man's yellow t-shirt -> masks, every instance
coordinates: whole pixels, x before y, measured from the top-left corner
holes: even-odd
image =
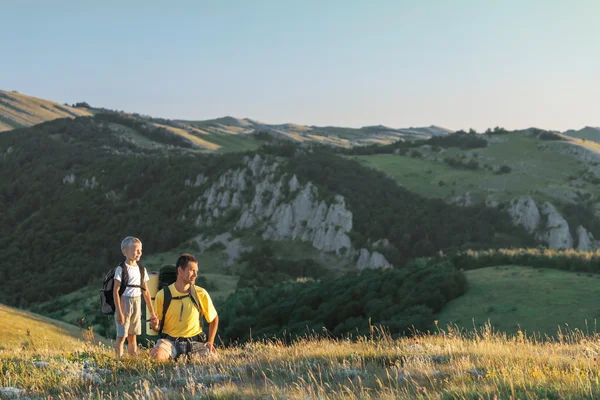
[[[163,326],[163,333],[175,337],[191,337],[203,332],[200,323],[200,315],[197,309],[194,305],[190,296],[180,299],[174,297],[185,296],[189,293],[178,292],[173,283],[167,288],[171,290],[172,299],[166,314]],[[201,304],[201,308],[204,317],[209,323],[213,321],[217,314],[211,299],[207,291],[199,286],[195,286],[196,291]],[[157,294],[155,300],[155,309],[159,318],[162,318],[163,312],[164,294],[164,290],[160,290]]]

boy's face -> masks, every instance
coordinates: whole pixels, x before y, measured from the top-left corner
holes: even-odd
[[[179,273],[180,273],[182,278],[183,278],[184,283],[189,284],[194,284],[198,274],[198,263],[196,262],[188,262],[187,266],[184,268],[179,268]]]
[[[135,260],[136,262],[140,260],[142,253],[142,245],[140,242],[136,242],[130,247],[123,249],[123,253],[128,260]]]

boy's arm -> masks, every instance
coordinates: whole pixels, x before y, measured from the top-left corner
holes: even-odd
[[[123,322],[123,313],[122,313],[120,297],[119,290],[121,285],[121,281],[115,279],[113,285],[113,296],[115,307],[115,312],[117,315],[119,323],[122,324]]]
[[[144,268],[144,275],[145,279],[142,283],[143,288],[147,290],[142,290],[143,295],[147,306],[150,312],[150,318],[151,320],[158,317],[155,311],[153,302],[151,297],[147,286],[147,282],[149,281],[148,271]]]
[[[146,284],[144,281],[144,286],[146,290],[142,290],[143,295],[146,305],[148,308],[150,312],[150,318],[152,319],[158,316],[156,314],[155,312],[152,300],[148,289],[147,288]]]
[[[164,292],[161,290],[156,294],[155,298],[156,306],[155,312],[160,315],[160,318],[162,318],[162,309],[164,296]],[[160,330],[160,324],[164,322],[160,320],[159,319],[158,315],[157,316],[154,320],[155,321],[151,321],[151,326],[153,330],[158,331]]]

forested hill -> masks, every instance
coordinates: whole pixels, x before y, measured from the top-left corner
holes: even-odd
[[[217,225],[210,228],[199,228],[185,217],[186,212],[206,189],[226,171],[244,166],[245,153],[218,155],[203,154],[176,143],[156,149],[139,147],[125,138],[101,117],[57,120],[0,135],[0,206],[4,211],[0,216],[0,277],[8,289],[0,293],[0,302],[14,305],[27,306],[74,290],[100,277],[121,258],[119,243],[123,236],[134,234],[144,239],[144,251],[149,254],[174,248],[199,234],[218,233],[219,228],[233,230],[231,220],[240,216],[232,213],[221,217]],[[389,239],[389,244],[382,251],[391,263],[398,264],[411,257],[430,254],[443,249],[490,247],[531,244],[529,237],[522,229],[513,227],[505,214],[482,207],[460,208],[410,193],[382,174],[336,155],[326,148],[307,148],[288,143],[264,147],[258,151],[265,158],[276,159],[286,173],[295,174],[301,182],[311,182],[318,187],[322,196],[343,195],[354,217],[354,226],[350,235],[354,243],[369,247],[374,239]],[[201,186],[185,185],[200,173],[207,178]],[[244,193],[245,198],[252,198],[255,187],[248,187]],[[350,265],[357,261],[348,259]]]

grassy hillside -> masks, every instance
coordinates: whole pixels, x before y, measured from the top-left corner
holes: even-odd
[[[568,130],[562,134],[575,138],[588,140],[596,142],[600,142],[600,127],[591,127],[587,126],[579,130]]]
[[[485,324],[489,320],[494,328],[506,332],[515,333],[519,328],[528,333],[540,333],[556,336],[559,326],[564,330],[566,326],[595,333],[600,331],[600,326],[596,327],[596,320],[600,321],[600,293],[598,289],[600,282],[600,275],[516,266],[503,266],[486,268],[465,272],[469,285],[466,293],[448,304],[438,316],[440,327],[452,323],[468,329]],[[585,321],[589,324],[586,328]]]
[[[173,265],[178,257],[185,252],[195,255],[199,262],[199,277],[196,284],[206,287],[217,309],[223,311],[221,307],[229,295],[236,291],[241,273],[245,270],[247,262],[240,260],[231,265],[227,264],[228,258],[224,250],[214,249],[200,253],[191,240],[169,251],[143,254],[141,262],[149,272],[159,271],[162,266],[169,264]],[[93,271],[94,278],[93,282],[70,293],[63,295],[57,295],[50,300],[34,305],[32,310],[58,320],[73,324],[85,319],[85,325],[92,325],[95,331],[113,337],[114,323],[112,317],[106,317],[99,312],[99,291],[101,287],[103,276],[113,265],[106,265],[103,270]],[[345,262],[332,255],[323,254],[306,243],[295,241],[282,242],[273,248],[275,257],[290,260],[303,260],[309,258],[317,261],[325,268],[342,272],[347,266]],[[240,236],[243,245],[249,248],[253,248],[264,245],[263,241],[254,235],[249,234]]]
[[[450,200],[455,197],[469,192],[474,201],[484,201],[490,194],[498,201],[509,200],[518,196],[531,195],[534,199],[542,201],[567,201],[574,196],[583,196],[588,193],[592,196],[600,196],[600,186],[580,178],[588,165],[574,157],[560,151],[561,147],[572,146],[567,143],[545,141],[518,133],[510,133],[491,139],[488,147],[465,150],[450,148],[441,153],[425,149],[416,148],[419,158],[409,151],[405,156],[392,154],[359,156],[355,157],[365,165],[379,169],[395,179],[399,184],[410,190],[426,196]],[[472,160],[490,167],[477,169],[455,168],[444,162],[445,158]],[[497,173],[497,169],[504,165],[510,167],[511,171],[507,173]]]
[[[13,350],[22,348],[39,349],[48,347],[60,349],[67,349],[76,345],[80,345],[84,338],[82,332],[78,327],[45,317],[26,311],[0,305],[0,320],[4,322],[0,326],[0,350]]]
[[[483,330],[467,335],[451,331],[394,340],[382,334],[375,328],[372,334],[355,341],[306,338],[287,344],[275,341],[250,343],[245,345],[219,349],[219,358],[177,363],[156,364],[148,359],[147,350],[141,350],[137,358],[116,362],[110,350],[93,346],[74,348],[68,350],[52,349],[42,353],[31,350],[17,351],[0,350],[0,397],[8,397],[11,392],[27,398],[94,399],[98,398],[151,399],[342,399],[578,399],[600,397],[599,351],[596,338],[570,333],[559,341],[544,343],[529,340],[520,336],[507,336]]]
[[[209,135],[203,136],[206,140],[218,146],[217,152],[221,153],[228,152],[237,152],[252,151],[258,149],[262,143],[262,142],[251,135],[240,135],[218,134]]]
[[[389,144],[399,139],[408,140],[424,139],[436,135],[446,135],[452,131],[434,126],[421,128],[398,129],[381,126],[370,126],[359,128],[335,127],[331,126],[323,127],[301,125],[292,123],[280,124],[268,124],[249,119],[242,119],[229,116],[210,120],[199,121],[171,120],[142,115],[119,112],[104,108],[77,108],[21,94],[16,92],[0,91],[0,132],[34,125],[46,121],[58,118],[85,116],[110,113],[133,118],[140,122],[166,130],[172,135],[182,138],[201,150],[211,152],[217,151],[222,152],[254,150],[261,144],[253,135],[259,132],[297,142],[309,142],[326,144],[338,147],[348,147],[367,144]]]
[[[6,131],[16,128],[27,127],[47,121],[59,118],[72,118],[80,116],[88,116],[92,115],[88,110],[80,108],[75,108],[51,101],[29,96],[19,93],[0,90],[0,131]]]

